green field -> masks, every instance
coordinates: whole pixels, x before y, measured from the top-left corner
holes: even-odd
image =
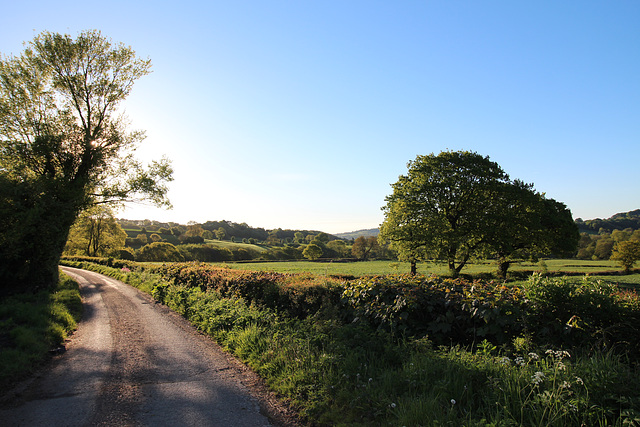
[[[205,243],[214,246],[231,250],[242,249],[246,249],[251,251],[262,252],[266,252],[269,248],[269,246],[264,246],[246,243],[226,241],[224,240],[205,240]]]
[[[322,261],[241,262],[237,263],[226,263],[222,265],[230,268],[257,271],[271,271],[287,273],[299,273],[306,272],[319,275],[334,276],[367,276],[405,273],[409,273],[409,264],[405,262],[387,261],[350,262]],[[613,275],[609,273],[622,270],[615,261],[590,261],[571,259],[550,259],[540,263],[522,262],[512,264],[509,271],[515,272],[519,271],[558,272],[572,274],[586,274],[624,285],[640,285],[640,274],[625,275]],[[418,264],[418,273],[427,275],[431,274],[440,275],[448,275],[448,267],[445,263],[428,262]],[[462,270],[462,274],[474,275],[494,272],[496,267],[494,263],[486,261],[469,264]]]

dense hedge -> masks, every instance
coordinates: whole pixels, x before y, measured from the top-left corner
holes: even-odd
[[[359,316],[375,326],[388,328],[405,334],[422,336],[427,335],[436,341],[444,344],[457,343],[471,344],[479,338],[499,343],[505,343],[522,332],[521,316],[525,308],[524,291],[518,287],[507,287],[499,283],[435,277],[411,276],[384,276],[352,281],[346,284],[343,295],[346,302]]]
[[[227,298],[237,298],[300,318],[329,315],[342,321],[359,321],[405,336],[428,337],[436,343],[447,344],[477,345],[486,340],[497,345],[511,345],[515,339],[525,337],[531,344],[590,350],[617,348],[638,357],[640,346],[635,338],[640,332],[640,299],[635,292],[622,291],[616,286],[586,277],[580,281],[534,275],[524,286],[507,286],[500,282],[417,276],[385,276],[344,281],[312,275],[232,270],[200,264],[166,264],[159,270],[168,283],[186,288],[198,287],[203,291],[212,290]]]
[[[70,262],[76,262],[80,263],[84,262],[102,265],[109,267],[120,269],[125,268],[132,270],[139,267],[140,264],[136,262],[128,260],[100,257],[76,256],[63,256],[61,259],[60,264],[64,265],[69,264],[70,266]]]
[[[621,291],[617,286],[587,277],[581,282],[564,278],[552,278],[533,275],[524,286],[506,286],[502,283],[431,277],[389,276],[352,281],[345,284],[344,298],[356,314],[374,326],[387,328],[413,336],[427,336],[434,341],[443,344],[478,344],[485,339],[495,344],[511,344],[515,339],[525,337],[533,344],[541,346],[551,345],[558,347],[590,350],[595,348],[624,350],[636,358],[640,357],[640,346],[636,338],[640,332],[640,299],[635,292]]]
[[[340,304],[342,285],[339,280],[306,274],[290,274],[270,272],[260,272],[236,270],[195,263],[181,263],[179,264],[166,264],[156,270],[169,284],[189,288],[197,287],[204,291],[214,291],[226,298],[240,298],[249,304],[255,304],[275,310],[285,312],[294,317],[305,318],[314,315],[320,316],[326,311],[334,311]],[[157,288],[156,293],[160,296],[165,292]]]
[[[516,340],[538,346],[587,350],[619,350],[640,361],[640,343],[637,339],[640,329],[640,297],[634,291],[621,291],[617,286],[587,277],[582,280],[534,275],[524,284],[508,286],[501,282],[421,276],[394,275],[346,280],[308,274],[243,271],[196,263],[175,263],[158,266],[145,266],[145,270],[160,274],[165,281],[155,287],[154,296],[164,303],[170,287],[174,299],[184,294],[186,311],[188,292],[180,293],[179,289],[190,290],[196,288],[203,292],[215,292],[222,297],[237,299],[300,319],[312,317],[330,319],[342,322],[359,322],[391,332],[398,337],[426,337],[438,344],[479,346],[484,340],[511,348]],[[136,268],[135,263],[102,259],[101,264],[132,270]]]

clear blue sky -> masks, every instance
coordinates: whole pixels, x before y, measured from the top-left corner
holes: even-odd
[[[140,56],[152,59],[153,73],[139,81],[125,105],[132,127],[146,130],[148,137],[138,153],[146,160],[166,155],[174,161],[175,180],[171,185],[172,212],[136,207],[117,214],[121,217],[181,222],[225,219],[265,228],[315,229],[334,233],[377,227],[384,218],[380,209],[398,176],[406,172],[406,163],[418,155],[450,150],[473,150],[499,163],[511,177],[534,183],[537,190],[568,205],[575,218],[591,219],[640,208],[640,2],[636,0],[592,1],[348,1],[160,1],[60,2],[23,0],[4,3],[0,17],[0,51],[3,55],[20,53],[25,42],[44,30],[76,35],[80,30],[97,29],[115,41],[131,45]]]

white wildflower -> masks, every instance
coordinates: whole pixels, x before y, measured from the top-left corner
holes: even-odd
[[[525,361],[523,357],[519,356],[517,357],[516,357],[514,361],[516,365],[521,366],[523,366],[525,363]]]
[[[505,365],[509,365],[511,361],[510,358],[505,356],[506,357],[502,357],[499,361],[500,364]]]
[[[389,407],[393,409],[396,408],[396,404],[394,403],[392,403],[388,406],[391,406]]]
[[[543,372],[539,371],[538,370],[531,378],[532,382],[534,385],[538,385],[544,380],[545,376]]]
[[[583,380],[579,377],[576,377],[576,383],[580,385],[584,385],[584,384]]]
[[[539,358],[538,354],[533,352],[529,352],[531,353],[528,353],[529,358],[533,360],[538,360]]]
[[[451,399],[451,401],[450,401],[452,405],[455,405],[456,404],[456,400],[455,399]]]

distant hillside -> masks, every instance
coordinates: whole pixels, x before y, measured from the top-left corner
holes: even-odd
[[[575,221],[581,232],[594,233],[598,233],[600,229],[610,232],[617,229],[622,230],[630,228],[630,229],[635,230],[640,229],[640,209],[623,213],[618,213],[607,219],[599,219],[601,218],[586,220],[579,218]]]
[[[208,230],[214,232],[220,229],[224,229],[227,240],[232,236],[237,240],[248,239],[255,239],[258,241],[265,241],[271,236],[284,241],[292,241],[295,237],[296,233],[301,233],[303,240],[308,235],[314,236],[323,232],[315,230],[294,230],[288,229],[284,230],[280,228],[269,230],[259,227],[252,227],[244,223],[236,223],[231,221],[224,220],[220,221],[208,221],[204,223],[192,224],[201,226],[204,230]],[[167,223],[158,221],[142,220],[117,219],[118,223],[134,237],[137,232],[143,228],[148,232],[157,232],[163,228],[169,230],[176,228],[180,231],[179,234],[184,233],[187,229],[187,225],[170,222]],[[335,236],[329,234],[330,239],[335,239]]]
[[[348,240],[355,239],[362,236],[367,237],[372,236],[376,237],[379,233],[378,227],[373,229],[367,229],[344,233],[335,234],[335,236],[339,238]]]

